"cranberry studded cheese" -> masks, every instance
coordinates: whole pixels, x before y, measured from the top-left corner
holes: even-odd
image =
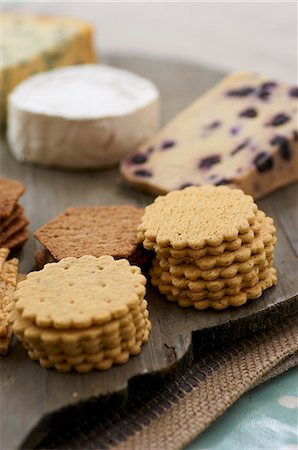
[[[121,164],[121,172],[128,182],[142,189],[155,194],[163,193],[188,186],[210,184],[235,186],[258,198],[280,187],[298,179],[298,151],[297,108],[298,88],[285,85],[252,73],[237,73],[229,76],[178,115],[156,135],[141,145],[137,151],[127,157]]]

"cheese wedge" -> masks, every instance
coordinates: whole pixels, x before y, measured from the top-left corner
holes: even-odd
[[[133,149],[157,131],[159,123],[159,93],[154,84],[147,80],[127,71],[103,65],[89,65],[85,64],[52,70],[31,77],[19,84],[9,96],[8,135],[11,151],[18,160],[37,163],[44,165],[78,169],[96,167],[106,167],[117,163]]]
[[[155,194],[159,194],[193,185],[197,186],[207,184],[236,186],[257,198],[298,179],[298,155],[297,106],[298,88],[285,85],[253,73],[237,73],[229,76],[183,111],[177,116],[156,135],[140,146],[138,150],[126,158],[121,165],[122,174],[128,182],[143,190]]]
[[[62,66],[96,62],[96,57],[92,43],[92,28],[88,23],[75,19],[28,15],[16,14],[0,14],[0,22],[2,33],[1,47],[2,57],[0,61],[0,76],[1,122],[5,122],[6,101],[8,95],[16,85],[26,78],[36,73]]]

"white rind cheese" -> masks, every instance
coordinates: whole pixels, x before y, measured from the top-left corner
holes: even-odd
[[[103,167],[115,164],[129,152],[133,150],[142,142],[147,139],[157,130],[159,123],[159,94],[155,85],[147,80],[127,71],[102,65],[81,65],[54,70],[30,77],[15,88],[9,97],[8,128],[8,139],[12,153],[18,160],[46,165],[70,168],[80,168]]]

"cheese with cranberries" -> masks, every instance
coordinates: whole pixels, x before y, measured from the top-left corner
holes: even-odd
[[[235,186],[258,198],[278,188],[298,179],[298,154],[297,107],[298,87],[289,86],[253,73],[237,73],[229,76],[183,111],[157,134],[142,145],[122,162],[121,169],[123,175],[129,183],[154,194],[159,194],[193,185],[198,186],[206,184]]]

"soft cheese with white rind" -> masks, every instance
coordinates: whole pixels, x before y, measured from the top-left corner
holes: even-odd
[[[12,152],[18,160],[68,168],[80,168],[103,167],[115,164],[142,142],[150,137],[157,129],[159,122],[159,92],[153,83],[130,72],[104,65],[80,65],[50,71],[29,78],[16,87],[9,97],[8,138]]]
[[[0,100],[1,122],[5,122],[7,96],[16,85],[28,77],[40,72],[62,66],[90,63],[95,63],[97,59],[93,46],[92,39],[93,32],[90,24],[81,20],[59,17],[40,16],[36,15],[15,13],[0,14],[0,20],[2,32],[0,67]]]
[[[159,133],[140,146],[138,150],[126,158],[121,165],[122,174],[128,182],[143,190],[156,194],[163,193],[193,185],[213,184],[218,185],[225,184],[237,187],[257,198],[298,179],[298,153],[297,106],[298,88],[274,81],[253,73],[237,73],[229,76],[169,122]]]

